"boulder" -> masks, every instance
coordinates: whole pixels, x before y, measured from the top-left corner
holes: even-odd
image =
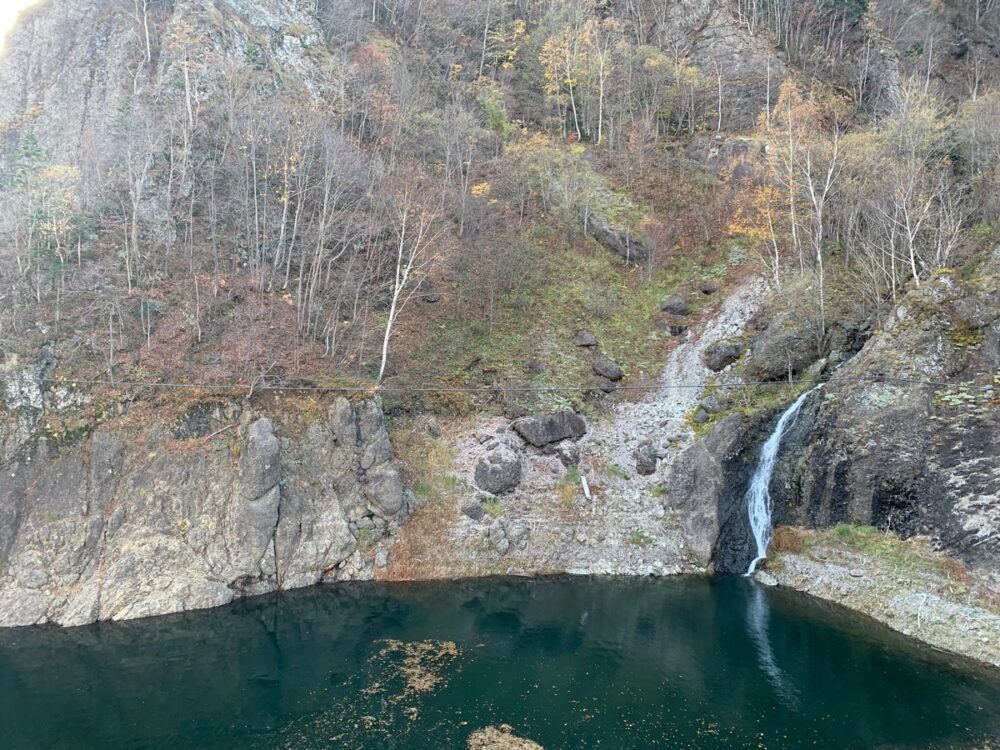
[[[785,312],[776,316],[762,333],[757,336],[747,357],[746,366],[747,373],[755,380],[772,381],[799,374],[819,358],[814,332],[808,322],[790,312]]]
[[[742,354],[742,347],[737,343],[730,341],[717,341],[709,345],[705,350],[703,354],[703,360],[706,366],[714,372],[719,372],[738,360]]]
[[[598,343],[596,336],[590,330],[581,330],[576,335],[574,339],[575,345],[581,347],[595,347]]]
[[[613,382],[617,382],[623,378],[624,374],[620,366],[612,360],[604,355],[600,355],[594,361],[592,366],[594,373]]]
[[[712,282],[704,281],[698,284],[698,288],[701,293],[705,295],[712,295],[718,291],[718,285]]]
[[[658,465],[658,452],[652,441],[646,440],[638,445],[634,452],[635,461],[637,474],[644,476],[649,476],[655,473]]]
[[[717,392],[710,395],[700,402],[700,408],[709,414],[718,414],[727,411],[731,405],[731,401],[728,395],[721,392]]]
[[[678,295],[674,295],[662,301],[661,306],[661,311],[674,315],[687,316],[691,314],[691,310],[690,306],[684,298]]]
[[[585,420],[579,415],[569,409],[561,412],[545,415],[541,414],[531,415],[522,418],[513,423],[512,427],[524,440],[533,446],[538,448],[567,439],[578,439],[586,433],[587,427]]]
[[[503,443],[498,443],[478,460],[475,470],[475,482],[479,488],[494,495],[508,493],[515,489],[522,479],[522,468],[521,457],[518,452],[508,445]]]
[[[486,534],[487,538],[491,545],[498,554],[504,555],[510,550],[512,545],[511,541],[508,537],[508,531],[507,522],[502,518],[497,518],[492,523],[487,530]]]
[[[617,389],[617,385],[616,383],[605,378],[601,378],[598,383],[598,387],[603,393],[608,394],[614,393]]]
[[[689,331],[689,326],[685,325],[672,324],[668,326],[668,330],[669,334],[673,337],[679,337],[684,335]]]
[[[399,471],[393,465],[386,465],[366,477],[364,492],[372,511],[383,518],[393,518],[404,508],[404,489]]]

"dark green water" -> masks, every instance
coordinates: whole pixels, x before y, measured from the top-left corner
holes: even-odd
[[[0,631],[0,748],[11,750],[53,748],[270,748],[461,749],[472,730],[501,722],[552,750],[587,748],[972,748],[1000,737],[1000,675],[941,657],[864,620],[788,592],[765,590],[741,579],[706,580],[545,579],[323,588],[251,600],[217,610],[67,630],[40,628]],[[454,641],[460,651],[434,690],[401,698],[400,654],[379,657],[387,639]]]

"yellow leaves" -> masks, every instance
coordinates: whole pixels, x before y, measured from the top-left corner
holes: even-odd
[[[488,195],[492,189],[489,182],[484,181],[474,185],[469,189],[472,195],[478,198]]]

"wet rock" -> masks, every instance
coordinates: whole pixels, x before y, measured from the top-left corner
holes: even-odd
[[[609,358],[603,355],[599,355],[594,361],[592,366],[595,374],[608,380],[613,382],[617,382],[623,378],[624,374],[620,366]]]
[[[508,493],[514,490],[521,481],[522,473],[521,455],[507,444],[498,444],[481,457],[476,465],[474,477],[476,484],[479,488],[495,495]]]
[[[658,452],[655,445],[649,440],[640,443],[634,451],[634,455],[637,475],[645,476],[649,476],[655,473],[658,465]]]
[[[574,339],[575,345],[581,347],[594,347],[598,345],[597,337],[589,330],[581,330],[576,335]]]
[[[779,585],[777,579],[771,574],[766,571],[758,570],[754,576],[754,580],[765,586],[772,587]]]
[[[718,341],[711,344],[705,348],[703,355],[703,360],[706,366],[711,370],[715,372],[719,372],[737,361],[742,354],[743,350],[739,344],[729,341]]]
[[[661,306],[661,311],[674,315],[681,316],[687,316],[691,314],[691,309],[689,304],[684,298],[678,295],[674,295],[662,301]]]
[[[512,427],[524,440],[533,446],[539,448],[567,439],[577,440],[586,433],[587,429],[586,421],[579,415],[569,409],[558,413],[529,415],[514,422]]]

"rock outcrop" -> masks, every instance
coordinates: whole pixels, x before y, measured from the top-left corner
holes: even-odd
[[[843,521],[872,525],[902,536],[929,535],[938,546],[972,564],[1000,570],[1000,410],[997,406],[1000,395],[1000,299],[996,267],[986,276],[988,283],[963,284],[952,274],[941,274],[907,295],[863,351],[835,372],[819,398],[806,405],[784,442],[772,487],[779,522],[824,527]]]
[[[871,525],[902,537],[927,536],[936,547],[962,560],[1000,585],[1000,504],[996,490],[1000,483],[1000,380],[1000,291],[996,286],[998,255],[976,284],[963,284],[951,273],[940,274],[902,298],[891,317],[855,356],[835,370],[824,388],[808,399],[783,439],[771,484],[775,523],[820,528],[846,523]],[[722,570],[739,571],[752,557],[743,496],[763,445],[784,405],[771,405],[758,413],[724,415],[725,403],[697,412],[719,417],[707,436],[684,452],[668,479],[668,496],[700,561]],[[802,327],[779,314],[754,342],[748,374],[767,378],[804,370],[817,355],[801,351],[810,342]],[[853,324],[833,333],[833,339],[859,327]]]
[[[552,414],[542,415],[531,415],[517,420],[511,427],[526,441],[534,447],[539,448],[568,439],[576,440],[583,436],[587,430],[586,421],[579,415],[572,411],[568,410]]]
[[[107,619],[126,619],[220,605],[242,596],[365,574],[366,564],[358,549],[357,529],[365,527],[368,544],[390,535],[406,511],[402,481],[391,454],[379,401],[369,400],[355,406],[341,397],[305,424],[230,403],[220,413],[222,423],[207,421],[202,434],[178,440],[165,424],[150,424],[137,432],[109,421],[78,442],[35,433],[23,438],[18,426],[34,408],[30,402],[2,413],[6,449],[0,486],[0,627],[53,622],[69,626]],[[8,394],[28,375],[4,376]]]

